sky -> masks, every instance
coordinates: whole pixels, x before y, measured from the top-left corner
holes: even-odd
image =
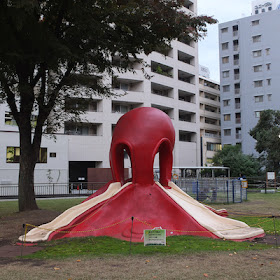
[[[252,15],[251,14],[252,8],[252,0],[197,0],[198,10],[198,15],[205,15],[212,16],[217,19],[219,23],[221,23]],[[199,64],[208,67],[210,71],[210,79],[214,80],[219,82],[220,79],[219,74],[219,56],[218,33],[218,24],[208,26],[208,30],[207,35],[203,40],[199,41]]]

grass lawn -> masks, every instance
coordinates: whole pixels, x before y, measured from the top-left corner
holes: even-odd
[[[152,255],[157,254],[162,255],[189,254],[205,252],[218,252],[225,251],[235,255],[237,251],[252,250],[260,250],[273,248],[273,245],[259,244],[252,242],[237,242],[218,239],[213,239],[194,236],[174,236],[172,237],[167,237],[167,246],[144,246],[143,243],[132,243],[130,248],[129,242],[116,239],[109,237],[93,237],[81,238],[63,239],[55,241],[46,242],[42,245],[45,246],[45,250],[39,251],[31,255],[26,256],[25,258],[48,259],[63,259],[71,257],[77,257],[81,256],[90,257],[101,257],[107,255],[116,255],[120,256],[137,255]]]

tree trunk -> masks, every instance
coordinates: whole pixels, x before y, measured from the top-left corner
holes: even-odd
[[[19,191],[18,195],[19,199],[18,198],[19,211],[35,210],[39,208],[38,207],[35,199],[34,182],[34,173],[35,165],[31,163],[29,159],[22,158],[22,154],[21,157],[20,163],[19,178]]]
[[[34,173],[35,167],[39,152],[39,148],[34,148],[34,145],[32,145],[31,137],[32,137],[30,124],[26,122],[26,125],[22,124],[20,128],[20,161],[19,180],[18,187],[19,185],[18,201],[19,207],[19,211],[35,210],[39,208],[38,207],[35,199],[34,182]]]

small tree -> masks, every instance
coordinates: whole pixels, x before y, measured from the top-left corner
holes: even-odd
[[[280,134],[280,111],[276,110],[265,110],[261,112],[260,118],[257,124],[254,128],[250,130],[250,135],[257,141],[255,147],[256,151],[260,153],[260,158],[264,163],[268,171],[274,170],[278,175],[280,168],[280,138],[279,140]]]
[[[195,16],[181,12],[184,1],[180,0],[159,1],[147,0],[85,0],[81,1],[65,0],[47,0],[43,1],[27,0],[1,0],[0,5],[0,37],[2,38],[0,46],[0,82],[2,99],[6,101],[19,128],[20,142],[19,199],[19,211],[37,209],[34,191],[34,170],[39,154],[44,127],[48,125],[50,127],[60,122],[64,112],[63,101],[68,95],[72,96],[80,92],[83,85],[83,96],[91,97],[93,93],[105,96],[113,95],[109,83],[104,82],[102,78],[105,74],[111,77],[114,68],[124,71],[130,69],[131,57],[139,61],[136,54],[141,53],[148,54],[153,51],[161,49],[169,45],[172,39],[181,38],[186,41],[192,39],[196,40],[204,35],[207,23],[216,23],[212,18],[204,16]],[[111,58],[119,56],[122,62],[117,67]],[[34,113],[38,116],[34,129],[31,122]]]
[[[242,174],[248,176],[248,177],[253,176],[259,175],[260,169],[260,165],[257,159],[250,155],[244,155],[241,150],[241,147],[238,145],[233,146],[231,145],[225,145],[222,150],[218,151],[213,158],[213,162],[215,166],[222,166],[229,167],[231,171],[231,176],[236,177],[240,176],[240,174]]]

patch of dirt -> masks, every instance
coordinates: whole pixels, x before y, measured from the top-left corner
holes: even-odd
[[[267,235],[262,238],[257,238],[254,240],[252,241],[255,243],[260,243],[272,245],[277,245],[275,246],[280,247],[280,236],[278,235],[274,236],[276,235]]]
[[[24,234],[24,229],[23,224],[31,224],[37,226],[49,222],[59,215],[61,213],[57,211],[47,210],[35,210],[31,211],[28,211],[15,213],[9,216],[3,217],[0,220],[0,246],[8,245],[11,244],[15,244],[18,240],[19,236]]]

